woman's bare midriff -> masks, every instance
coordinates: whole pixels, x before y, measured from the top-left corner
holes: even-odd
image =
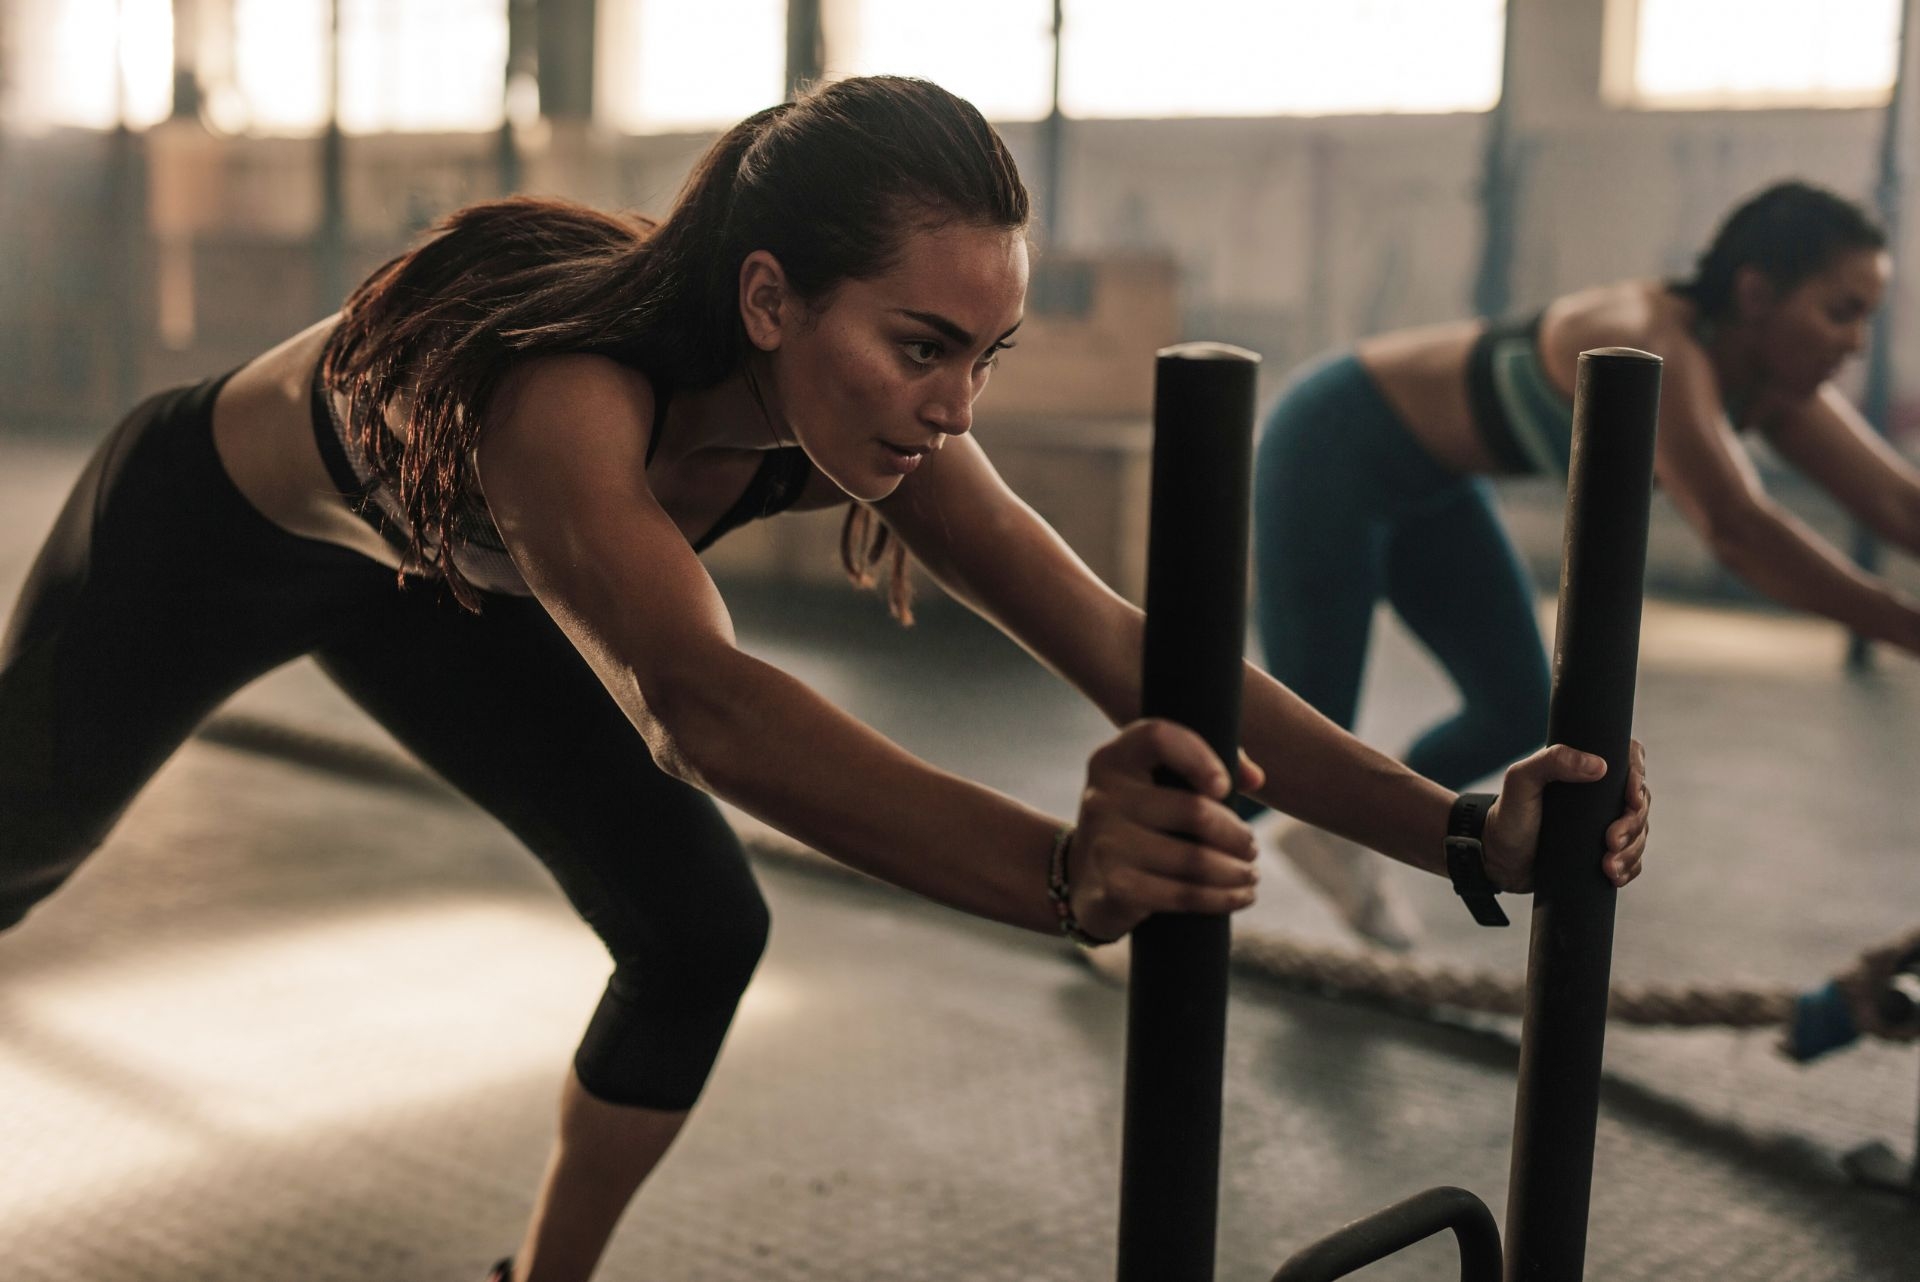
[[[316,446],[309,399],[315,368],[336,319],[331,317],[261,355],[234,374],[221,391],[213,411],[213,438],[222,464],[241,494],[271,522],[298,536],[327,542],[359,553],[394,569],[400,564],[396,552],[345,503]],[[691,542],[713,526],[738,499],[761,463],[760,451],[713,448],[649,469],[648,482],[659,502]],[[812,484],[796,509],[823,505]]]
[[[1362,340],[1356,346],[1356,355],[1414,437],[1443,465],[1460,475],[1485,474],[1497,466],[1474,421],[1467,388],[1466,367],[1471,348],[1486,326],[1482,320],[1466,320],[1400,331]],[[1652,349],[1665,343],[1653,335],[1687,332],[1690,306],[1654,280],[1634,280],[1597,287],[1559,297],[1544,310],[1538,339],[1543,373],[1565,398],[1571,401],[1578,353],[1598,346],[1631,346]]]
[[[1491,471],[1495,464],[1474,423],[1465,378],[1467,355],[1485,323],[1472,319],[1392,332],[1359,341],[1356,356],[1415,439],[1441,464],[1457,474],[1470,475]]]
[[[336,318],[329,317],[253,360],[227,380],[214,406],[212,429],[216,450],[229,476],[244,497],[269,520],[293,534],[341,546],[394,568],[399,557],[368,524],[347,508],[321,456],[314,436],[309,397],[315,367]]]

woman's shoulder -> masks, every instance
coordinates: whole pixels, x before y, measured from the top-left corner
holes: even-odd
[[[1632,347],[1668,337],[1676,318],[1676,305],[1683,303],[1658,280],[1617,280],[1556,297],[1545,308],[1541,320],[1558,328],[1605,341],[1614,347]]]
[[[516,362],[503,374],[488,411],[490,429],[517,424],[539,425],[542,431],[562,421],[573,431],[594,434],[607,430],[644,445],[652,426],[661,394],[647,374],[608,356],[582,352],[540,354]]]
[[[1695,348],[1693,306],[1658,279],[1635,279],[1587,288],[1558,297],[1543,310],[1542,329],[1551,345],[1573,353],[1605,346],[1633,347],[1666,357],[1682,348]]]

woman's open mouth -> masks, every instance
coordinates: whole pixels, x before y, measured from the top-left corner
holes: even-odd
[[[925,456],[932,451],[929,446],[900,447],[885,441],[880,441],[891,467],[903,475],[911,473],[918,467]]]

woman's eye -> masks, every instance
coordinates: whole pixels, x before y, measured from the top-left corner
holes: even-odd
[[[940,358],[941,350],[937,343],[927,340],[911,340],[903,345],[910,359],[916,364],[925,365],[933,364]]]
[[[997,364],[1001,354],[1013,348],[1015,344],[1007,342],[993,344],[983,356],[980,363],[983,367],[991,367]]]

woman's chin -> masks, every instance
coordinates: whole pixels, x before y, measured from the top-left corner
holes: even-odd
[[[878,502],[892,495],[905,478],[896,474],[876,474],[870,471],[863,471],[852,475],[841,473],[828,473],[829,477],[841,491],[856,501],[866,503]]]

